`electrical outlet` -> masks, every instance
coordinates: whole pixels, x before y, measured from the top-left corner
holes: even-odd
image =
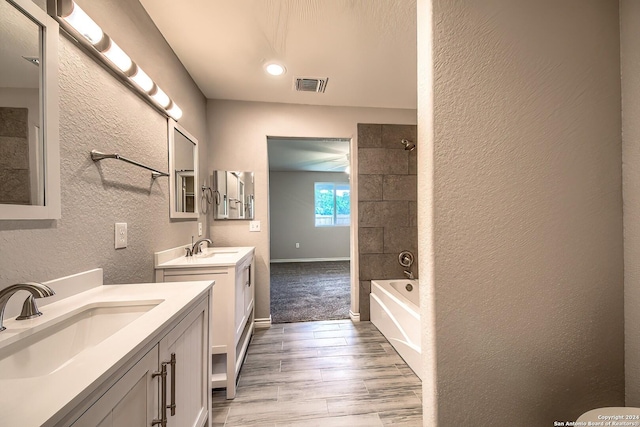
[[[115,223],[115,249],[126,248],[127,246],[127,223]]]
[[[202,236],[203,233],[202,228],[202,224],[200,221],[198,224],[198,235],[199,237]]]
[[[250,226],[249,231],[252,232],[260,232],[261,228],[260,225],[260,221],[250,221]]]
[[[300,248],[300,243],[296,243],[295,246],[296,248]]]

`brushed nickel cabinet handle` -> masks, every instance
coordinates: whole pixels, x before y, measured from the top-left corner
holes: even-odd
[[[171,409],[171,416],[175,416],[176,410],[175,396],[176,396],[176,354],[172,352],[170,362],[168,362],[171,366],[171,403],[167,407]]]
[[[166,385],[167,369],[167,363],[163,362],[161,365],[161,371],[153,372],[152,377],[153,378],[160,376],[161,380],[161,396],[160,409],[161,415],[160,419],[153,419],[151,424],[152,426],[159,425],[166,427],[167,423],[167,415],[166,411],[167,407],[166,403],[167,395]]]

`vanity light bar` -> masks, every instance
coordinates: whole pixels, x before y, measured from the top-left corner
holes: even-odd
[[[72,0],[56,0],[56,16],[66,30],[72,29],[74,33],[81,36],[84,40],[82,44],[91,48],[104,59],[103,63],[108,64],[112,69],[132,83],[135,88],[173,119],[177,121],[182,117],[182,110],[170,98],[111,38]]]

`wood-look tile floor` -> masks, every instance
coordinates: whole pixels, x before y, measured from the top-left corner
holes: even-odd
[[[422,426],[422,402],[421,382],[371,322],[354,323],[348,320],[275,324],[269,329],[259,329],[255,332],[239,377],[236,399],[226,400],[225,390],[213,390],[212,426],[328,427],[337,426],[353,427],[395,426]]]

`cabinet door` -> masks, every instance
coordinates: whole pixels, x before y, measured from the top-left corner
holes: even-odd
[[[244,307],[245,317],[249,318],[252,309],[253,309],[255,289],[254,283],[255,275],[254,268],[255,264],[252,257],[251,263],[248,266],[245,276],[244,302]]]
[[[246,265],[244,264],[239,266],[236,271],[236,276],[234,288],[235,289],[234,308],[235,341],[233,345],[237,342],[242,332],[246,318],[244,306],[244,295],[246,287]]]
[[[210,363],[209,340],[209,303],[208,299],[203,301],[192,311],[173,329],[160,341],[160,363],[168,363],[166,387],[167,405],[167,425],[175,427],[200,427],[205,425],[208,419],[210,405],[209,380],[210,373],[209,368]],[[175,363],[170,362],[175,359]]]
[[[151,376],[158,368],[158,347],[157,345],[137,363],[77,420],[71,425],[75,427],[91,427],[150,426],[156,415],[157,401],[157,387],[153,386],[159,381]]]

